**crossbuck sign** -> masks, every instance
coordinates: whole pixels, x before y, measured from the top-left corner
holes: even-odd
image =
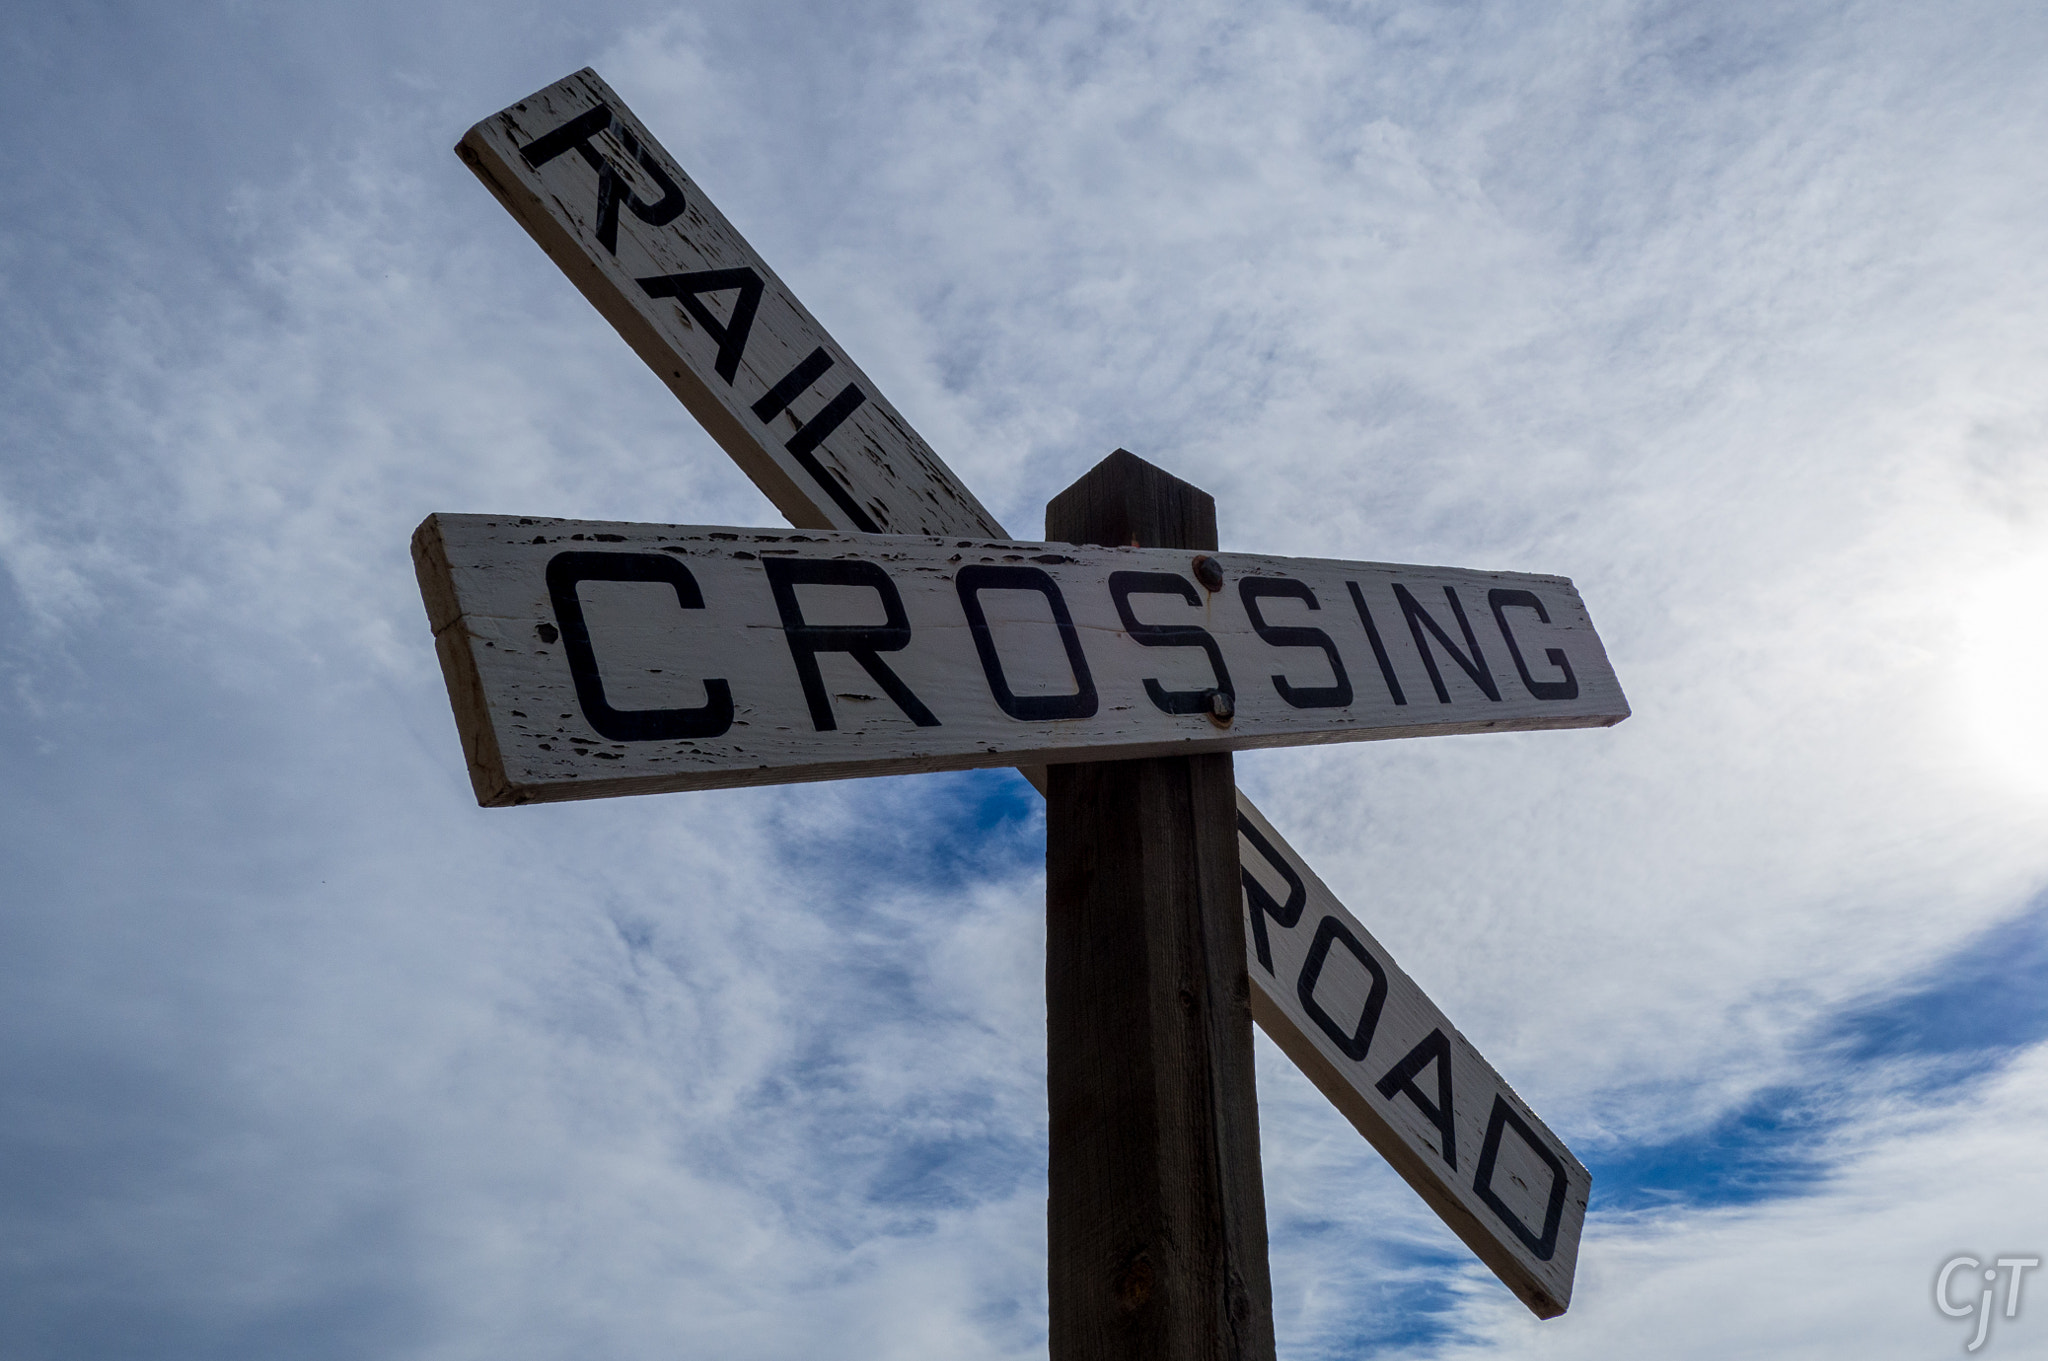
[[[1576,590],[1559,576],[1015,541],[1003,530],[593,71],[584,70],[476,125],[457,147],[463,159],[795,526],[798,532],[473,515],[432,515],[414,537],[414,556],[478,799],[493,805],[982,766],[1051,764],[1429,734],[1613,725],[1629,710]],[[1585,1169],[1240,792],[1237,812],[1253,1017],[1478,1256],[1540,1317],[1565,1310],[1591,1181]]]

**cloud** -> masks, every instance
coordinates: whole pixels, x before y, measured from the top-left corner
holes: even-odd
[[[347,18],[129,9],[20,20],[7,53],[0,462],[0,840],[10,868],[0,938],[0,1351],[23,1356],[568,1356],[678,1348],[737,1356],[1035,1354],[1043,1348],[1043,1065],[1038,800],[1006,773],[488,811],[472,807],[405,549],[431,509],[773,524],[768,506],[446,150],[469,122],[591,60],[919,427],[1015,532],[1108,449],[1122,443],[1217,493],[1227,547],[1570,573],[1580,584],[1637,711],[1621,728],[1248,754],[1238,772],[1282,830],[1597,1174],[1579,1292],[1564,1321],[1530,1321],[1273,1049],[1259,1073],[1282,1352],[1459,1356],[1642,1351],[1905,1354],[1954,1343],[1927,1295],[1953,1251],[2026,1252],[2039,1142],[2040,752],[2031,615],[2044,543],[2041,21],[2016,6],[1573,5],[1534,16],[1482,5],[1046,6],[358,6]]]

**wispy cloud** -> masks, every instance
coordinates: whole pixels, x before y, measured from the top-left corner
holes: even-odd
[[[1637,711],[1621,728],[1253,754],[1238,766],[1263,808],[1597,1174],[1578,1296],[1563,1321],[1531,1321],[1275,1050],[1260,1050],[1276,1297],[1284,1355],[1918,1355],[1955,1343],[1930,1294],[1947,1255],[2039,1249],[2047,793],[2036,632],[2048,499],[2041,17],[2016,5],[1479,5],[1101,5],[355,6],[346,16],[134,7],[8,20],[0,345],[0,848],[0,1351],[12,1356],[1025,1356],[1043,1353],[1043,1024],[1039,802],[1008,773],[487,811],[472,807],[405,549],[431,509],[773,524],[767,505],[446,150],[470,121],[593,61],[1011,529],[1035,533],[1043,500],[1120,443],[1215,491],[1228,547],[1570,573],[1580,583]],[[2015,1354],[2048,1323],[2026,1314],[1996,1344]]]

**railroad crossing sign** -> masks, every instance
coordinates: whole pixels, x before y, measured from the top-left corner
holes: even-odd
[[[980,540],[434,515],[419,530],[421,573],[446,665],[464,675],[460,716],[480,802],[490,805],[993,766],[1133,758],[1438,733],[1612,725],[1628,711],[1575,590],[1562,578],[1248,555]]]
[[[414,555],[478,798],[486,805],[1016,763],[1044,790],[1043,765],[1437,733],[1613,725],[1629,711],[1576,591],[1559,577],[1012,540],[596,74],[587,68],[477,124],[456,148],[463,159],[798,530],[813,534],[488,516],[432,515],[415,536]],[[1235,803],[1251,1015],[1498,1277],[1541,1318],[1565,1311],[1591,1176],[1240,792]],[[1148,1266],[1122,1277],[1122,1308],[1149,1290]]]

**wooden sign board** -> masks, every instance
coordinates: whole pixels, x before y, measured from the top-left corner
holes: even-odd
[[[795,527],[1001,540],[1007,533],[880,392],[603,80],[586,68],[489,117],[466,133],[456,151],[505,207]],[[1567,1305],[1584,1194],[1569,1190],[1552,1258],[1538,1270],[1520,1263],[1517,1237],[1435,1173],[1425,1136],[1407,1157],[1378,1140],[1401,1137],[1406,1126],[1390,1118],[1380,1126],[1356,1112],[1375,1109],[1344,1067],[1323,1068],[1321,1028],[1284,1005],[1294,982],[1254,967],[1256,1019],[1362,1129],[1533,1311],[1547,1318]],[[450,651],[495,653],[497,640],[447,626],[461,605],[429,588],[430,607],[479,797],[509,788],[479,669]],[[1371,939],[1238,791],[1239,825],[1261,829],[1267,845],[1245,849],[1247,882],[1303,884],[1305,921],[1335,914],[1364,943]],[[574,720],[581,706],[566,703],[551,712]],[[1042,788],[1043,771],[1027,765],[1023,772]],[[1453,668],[1446,686],[1461,687],[1465,677]],[[1568,1170],[1579,1165],[1553,1140]],[[1394,989],[1392,961],[1377,951]],[[872,693],[857,674],[851,693]]]
[[[494,805],[1005,765],[1119,759],[1420,735],[1613,725],[1629,710],[1577,593],[1563,577],[1153,549],[436,514],[415,535],[415,557],[481,803]]]
[[[1240,802],[1238,818],[1253,1015],[1266,1032],[1492,1271],[1541,1318],[1562,1314],[1569,1302],[1591,1175],[1402,969],[1366,927],[1341,904],[1257,811]]]
[[[1004,531],[600,78],[587,68],[474,126],[456,148],[465,161],[794,526],[872,532],[1002,536]]]

